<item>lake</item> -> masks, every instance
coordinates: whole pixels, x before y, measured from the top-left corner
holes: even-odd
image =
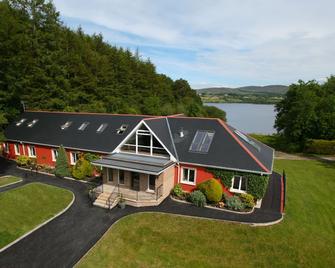
[[[227,122],[234,127],[244,132],[248,133],[252,133],[271,134],[276,132],[273,126],[275,121],[276,112],[274,110],[274,105],[260,104],[234,103],[205,103],[205,105],[218,107],[226,112],[227,116]]]

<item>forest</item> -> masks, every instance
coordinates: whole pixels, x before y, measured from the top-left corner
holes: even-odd
[[[43,0],[6,0],[0,2],[0,133],[7,123],[15,119],[22,111],[24,102],[26,109],[120,113],[163,115],[181,113],[190,116],[219,117],[225,119],[225,112],[216,108],[204,106],[199,96],[184,79],[173,80],[166,75],[157,73],[155,66],[149,59],[142,59],[138,52],[131,52],[128,48],[117,47],[105,41],[101,34],[87,35],[80,27],[76,30],[69,29],[60,21],[60,16],[52,2]]]

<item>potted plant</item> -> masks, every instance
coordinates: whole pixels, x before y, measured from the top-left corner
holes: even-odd
[[[122,194],[120,194],[120,198],[118,204],[121,209],[124,209],[126,205],[125,199],[124,199]]]

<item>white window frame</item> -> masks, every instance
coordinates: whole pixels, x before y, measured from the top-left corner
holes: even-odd
[[[14,144],[14,151],[16,156],[19,156],[20,154],[20,147],[18,143]]]
[[[182,174],[181,175],[181,183],[184,184],[192,185],[196,185],[196,180],[197,170],[194,168],[183,167],[181,170]],[[190,182],[189,180],[190,174],[190,170],[193,170],[194,172],[194,182]],[[184,170],[188,170],[187,174],[187,178],[185,180],[184,175]]]
[[[247,180],[247,178],[245,178],[242,176],[238,175],[234,175],[231,182],[231,186],[229,190],[230,192],[239,193],[246,193],[246,191],[245,190],[241,190],[242,182],[243,179]],[[237,189],[232,187],[234,187],[234,181],[236,177],[239,177],[240,179],[239,184],[239,188]]]
[[[147,180],[147,190],[145,191],[149,192],[153,192],[151,193],[155,192],[156,186],[156,182],[157,176],[154,175],[152,176],[155,176],[155,189],[151,189],[149,188],[150,184],[150,176],[152,175],[149,174],[148,173]]]
[[[10,150],[9,149],[9,142],[8,144],[7,142],[3,144],[4,152],[8,154]]]
[[[123,185],[125,185],[125,172],[123,169],[123,183],[120,183],[120,169],[118,169],[118,184]]]
[[[55,162],[56,162],[58,155],[58,150],[56,149],[51,149],[52,161]]]
[[[70,152],[70,163],[71,165],[75,165],[76,163],[79,159],[79,152]],[[78,159],[73,159],[76,158]],[[75,154],[75,158],[74,156]]]
[[[28,146],[28,156],[31,158],[36,158],[37,157],[36,150],[35,146],[30,146],[32,145]],[[35,154],[32,153],[33,151],[34,153]]]

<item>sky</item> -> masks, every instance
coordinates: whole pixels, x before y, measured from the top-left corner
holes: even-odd
[[[335,74],[335,0],[167,0],[54,0],[55,7],[60,13],[62,22],[69,27],[75,29],[81,26],[86,34],[102,33],[104,40],[113,45],[125,47],[133,51],[138,50],[143,59],[149,58],[156,65],[158,73],[163,73],[174,79],[187,79],[193,88],[220,86],[236,87],[241,86],[279,84],[288,85],[301,79],[306,81],[311,80],[323,81],[332,74]]]

